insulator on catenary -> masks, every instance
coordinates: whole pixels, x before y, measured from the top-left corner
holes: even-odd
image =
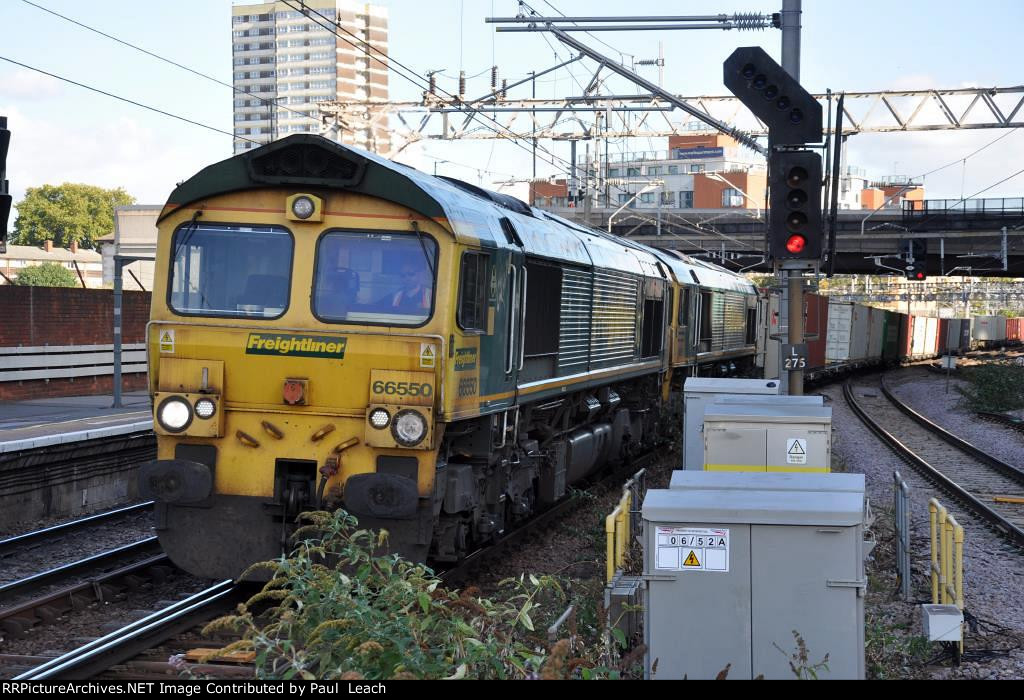
[[[503,100],[507,99],[507,79],[502,79],[501,99]]]
[[[768,25],[768,17],[761,13],[756,13],[750,12],[748,13],[737,13],[732,16],[732,22],[737,30],[746,30],[765,29]]]
[[[493,91],[497,89],[498,81],[498,68],[496,65],[491,67],[491,90]]]
[[[458,91],[458,95],[461,99],[465,95],[466,87],[466,82],[465,71],[460,71],[459,76]]]
[[[430,95],[436,95],[436,77],[434,73],[429,74],[429,85],[428,90]]]

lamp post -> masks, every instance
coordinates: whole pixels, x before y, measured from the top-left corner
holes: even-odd
[[[642,194],[659,188],[664,185],[664,181],[660,180],[656,180],[649,183],[636,192],[632,197],[623,204],[614,212],[609,217],[607,227],[608,232],[611,233],[612,229],[613,218]]]

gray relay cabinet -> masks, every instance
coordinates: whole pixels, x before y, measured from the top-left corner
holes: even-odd
[[[646,677],[656,679],[712,679],[729,664],[729,679],[794,678],[788,662],[796,647],[794,629],[806,643],[811,665],[828,656],[828,670],[818,669],[819,678],[859,679],[864,677],[864,475],[850,474],[743,473],[686,471],[674,473],[669,490],[649,490],[643,504],[644,546]]]

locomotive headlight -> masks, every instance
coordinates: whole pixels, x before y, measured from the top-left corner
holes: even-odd
[[[157,419],[162,427],[169,432],[180,432],[187,428],[193,417],[191,405],[182,397],[172,396],[165,399],[159,406],[157,410]]]
[[[304,220],[309,218],[315,213],[315,203],[308,197],[303,196],[295,199],[292,204],[292,213],[298,218]]]
[[[216,408],[216,404],[212,400],[204,398],[205,399],[199,399],[195,404],[195,414],[202,419],[208,419],[214,415]]]
[[[377,408],[370,413],[369,420],[372,426],[377,429],[383,429],[390,423],[390,415],[386,409],[381,408]]]
[[[396,414],[392,423],[391,432],[396,441],[403,446],[410,447],[415,445],[422,441],[427,431],[427,420],[421,413],[412,409],[404,409]]]

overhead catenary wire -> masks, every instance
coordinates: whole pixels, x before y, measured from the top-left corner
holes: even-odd
[[[397,75],[421,89],[425,87],[422,77],[413,69],[339,25],[328,22],[317,13],[309,11],[304,0],[281,0],[289,7],[304,14],[315,23],[371,58],[387,66]],[[493,123],[497,128],[488,125],[482,121],[482,125],[497,134],[505,136],[516,146],[532,154],[532,149],[520,141],[527,137],[513,131],[488,115],[482,109],[465,102],[442,88],[437,90],[451,99],[445,101],[451,106],[463,111],[471,112],[473,116]],[[541,146],[539,149],[555,160],[560,162],[565,166],[571,166],[570,162]],[[551,166],[559,167],[555,162],[546,160]],[[372,55],[371,51],[376,52],[379,56]],[[395,69],[397,65],[401,70]]]
[[[245,89],[236,87],[220,79],[174,60],[161,55],[114,35],[52,10],[30,0],[22,0],[23,3],[59,18],[65,21],[115,42],[209,81],[228,88],[238,94],[243,95],[256,99],[272,108],[278,108],[286,110],[307,119],[314,119],[308,113],[293,109],[272,99],[264,98]]]
[[[15,60],[1,55],[0,60],[4,61],[91,91],[166,116],[225,135],[259,144],[259,142],[241,136],[237,136],[232,132],[217,128],[189,118],[124,97],[33,66]]]

